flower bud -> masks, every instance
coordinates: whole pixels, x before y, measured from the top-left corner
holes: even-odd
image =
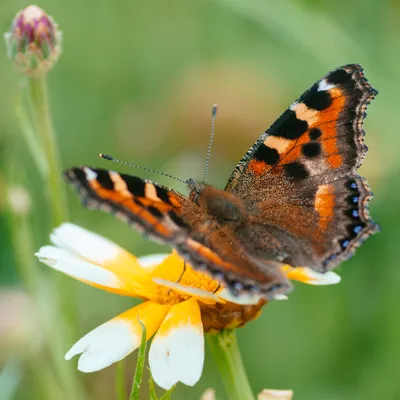
[[[50,71],[58,59],[61,52],[61,33],[51,17],[46,14],[41,8],[31,5],[19,12],[15,17],[13,21],[9,32],[4,35],[8,50],[8,55],[21,70],[25,73],[32,76],[40,76]]]

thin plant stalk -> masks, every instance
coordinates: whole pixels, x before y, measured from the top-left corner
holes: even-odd
[[[132,384],[132,387],[130,395],[129,400],[139,400],[140,396],[140,388],[142,380],[143,373],[145,361],[145,356],[147,344],[146,329],[144,325],[140,320],[139,322],[142,328],[142,333],[141,344],[139,349],[136,368]]]
[[[61,178],[61,170],[59,162],[59,157],[55,134],[52,123],[50,113],[48,97],[46,75],[36,77],[28,77],[28,86],[31,102],[32,112],[35,122],[37,130],[37,134],[41,137],[41,142],[43,146],[48,165],[48,186],[50,205],[51,206],[53,226],[57,226],[68,219],[67,205]]]
[[[124,360],[122,360],[116,364],[116,396],[117,400],[126,400],[127,398],[127,394],[125,384],[125,364]]]
[[[212,353],[228,396],[229,400],[255,400],[242,360],[237,340],[235,330],[227,330],[215,335],[207,335],[208,344]]]
[[[68,220],[68,212],[61,172],[58,148],[51,118],[47,86],[46,75],[28,77],[28,89],[30,112],[34,121],[34,125],[36,137],[40,142],[43,148],[43,154],[47,162],[45,178],[47,189],[53,228]],[[67,281],[64,276],[59,275],[56,283],[60,291],[59,295],[65,321],[65,326],[64,339],[69,338],[74,330],[76,319],[76,308],[73,300],[73,296],[70,296],[70,285]],[[20,110],[21,116],[28,113],[23,114]]]
[[[47,177],[48,169],[47,160],[43,152],[43,149],[36,137],[30,118],[24,105],[24,99],[26,99],[24,95],[26,92],[26,85],[27,81],[24,80],[24,83],[17,94],[17,97],[15,103],[15,112],[19,122],[27,147],[31,154],[33,160],[38,170],[43,178],[44,179]]]

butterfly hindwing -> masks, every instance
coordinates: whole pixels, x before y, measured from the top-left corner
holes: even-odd
[[[372,194],[366,182],[354,172],[361,165],[367,150],[363,140],[364,132],[362,126],[366,108],[377,92],[369,85],[359,65],[348,65],[330,72],[318,81],[286,110],[282,115],[255,143],[238,164],[227,184],[226,190],[239,196],[258,217],[258,221],[262,218],[266,231],[274,231],[279,241],[285,243],[285,249],[294,265],[306,265],[318,270],[328,270],[350,255],[362,240],[379,228],[368,216],[367,204]],[[361,222],[353,230],[352,225],[358,217]],[[354,203],[349,204],[351,197],[358,198]],[[356,187],[352,193],[350,182]],[[350,205],[353,214],[349,215]]]

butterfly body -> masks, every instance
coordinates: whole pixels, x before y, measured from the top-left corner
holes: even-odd
[[[111,171],[88,167],[72,168],[66,172],[67,179],[77,186],[88,206],[114,213],[154,239],[171,245],[195,268],[203,270],[225,284],[235,293],[242,291],[258,291],[270,297],[289,290],[291,286],[279,269],[285,263],[294,267],[305,266],[321,272],[330,270],[352,255],[357,247],[370,235],[378,231],[379,227],[369,217],[367,205],[372,194],[366,181],[356,173],[364,158],[367,149],[363,141],[364,133],[362,127],[366,106],[376,93],[366,80],[359,65],[349,65],[337,69],[323,77],[290,106],[274,124],[262,134],[237,165],[224,190],[188,179],[189,197],[185,196],[173,190],[143,179]]]

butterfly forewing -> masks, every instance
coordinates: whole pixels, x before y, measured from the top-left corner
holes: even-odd
[[[363,121],[366,108],[377,92],[369,85],[359,65],[347,65],[329,73],[319,80],[286,110],[282,115],[257,141],[238,164],[225,189],[241,197],[253,212],[256,222],[262,220],[266,231],[273,232],[288,254],[291,262],[296,266],[305,265],[318,270],[330,269],[351,255],[362,240],[379,229],[368,215],[367,204],[372,194],[365,180],[354,172],[362,164],[367,148],[364,143]],[[258,245],[265,246],[260,237]]]

